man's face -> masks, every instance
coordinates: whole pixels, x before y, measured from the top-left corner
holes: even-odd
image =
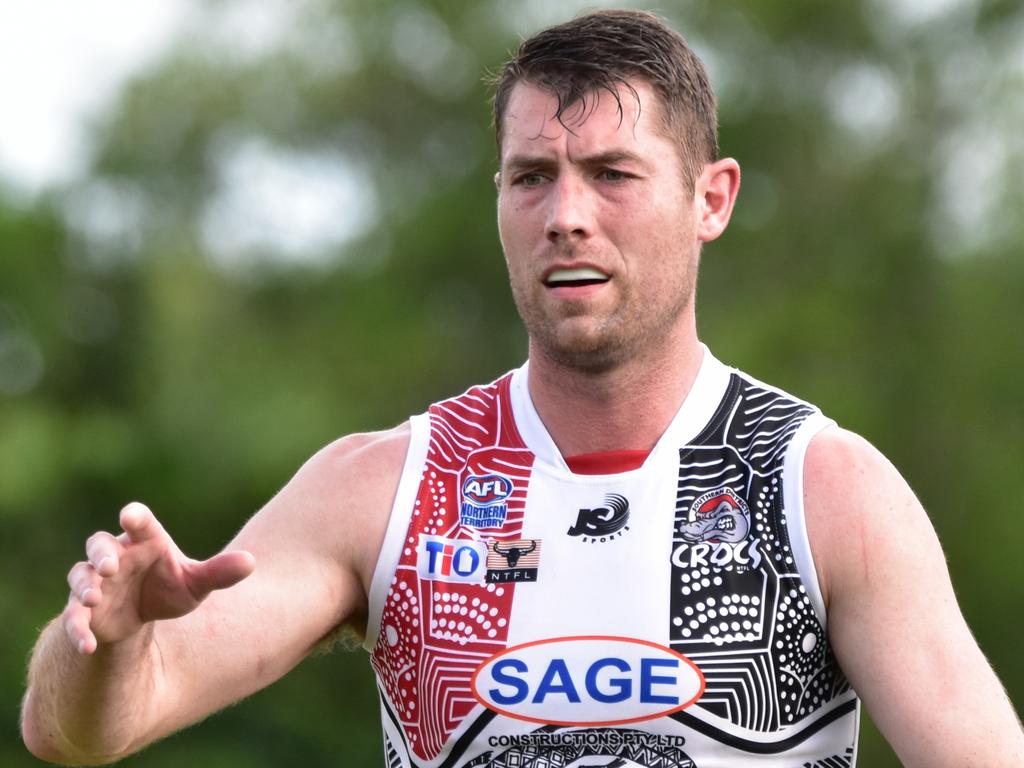
[[[691,311],[700,245],[697,235],[699,209],[683,175],[677,146],[660,132],[660,101],[646,82],[634,80],[639,102],[627,88],[619,87],[622,115],[609,93],[590,93],[585,112],[572,106],[562,115],[569,131],[555,117],[556,99],[547,91],[522,82],[514,87],[507,105],[498,179],[498,225],[515,301],[531,339],[531,354],[543,353],[556,362],[581,370],[600,371],[613,367],[679,328]]]

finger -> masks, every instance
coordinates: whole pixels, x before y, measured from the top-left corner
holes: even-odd
[[[100,585],[102,579],[100,575],[90,563],[80,562],[73,566],[68,575],[68,583],[72,594],[83,606],[94,607],[99,603],[102,595]]]
[[[99,531],[90,536],[86,543],[86,553],[89,561],[98,574],[104,577],[108,577],[117,573],[119,566],[119,560],[123,545],[111,534],[104,531]]]
[[[150,509],[142,503],[136,502],[131,502],[122,509],[120,515],[120,525],[132,542],[139,543],[163,536],[167,536],[165,531]]]
[[[190,591],[197,599],[202,599],[212,591],[231,587],[250,575],[255,567],[255,559],[252,554],[246,551],[237,550],[218,554],[205,561],[198,562],[192,561],[185,564],[184,568]]]
[[[90,629],[91,609],[81,604],[73,595],[64,612],[63,621],[64,631],[72,644],[81,654],[90,654],[94,652],[98,644],[97,639]]]

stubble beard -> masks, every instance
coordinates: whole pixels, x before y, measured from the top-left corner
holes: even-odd
[[[632,303],[624,300],[611,314],[600,319],[595,326],[583,329],[574,326],[570,318],[587,316],[588,308],[584,301],[567,303],[562,317],[551,318],[534,302],[513,288],[513,298],[528,334],[532,346],[557,365],[571,371],[589,375],[604,374],[621,366],[628,361],[643,357],[648,350],[662,343],[693,299],[696,270],[690,267],[684,277],[675,302],[659,313],[646,311],[635,296]]]

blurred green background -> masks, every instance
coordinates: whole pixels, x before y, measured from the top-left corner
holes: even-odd
[[[204,2],[169,54],[136,76],[91,130],[95,148],[83,174],[31,196],[0,180],[0,601],[6,620],[0,655],[3,766],[38,765],[21,745],[16,725],[27,655],[38,631],[66,600],[65,574],[91,531],[112,526],[123,502],[144,499],[193,556],[211,555],[319,446],[347,432],[388,427],[431,403],[519,364],[526,342],[508,293],[494,220],[495,155],[482,72],[497,68],[521,37],[600,3],[488,0]],[[935,521],[968,622],[1016,702],[1024,699],[1021,469],[1024,465],[1024,216],[1024,10],[1017,0],[665,1],[654,7],[680,28],[707,62],[721,99],[721,148],[744,166],[743,188],[730,232],[706,249],[698,307],[702,337],[721,358],[813,402],[878,445],[903,470]],[[378,712],[368,663],[361,651],[312,658],[271,689],[124,762],[128,766],[381,766]],[[860,765],[899,765],[865,715]],[[910,593],[928,584],[897,584]]]

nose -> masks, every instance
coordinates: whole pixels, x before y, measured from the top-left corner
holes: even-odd
[[[546,225],[546,236],[553,244],[563,240],[582,239],[591,236],[593,227],[593,205],[585,182],[569,174],[562,174],[552,183],[549,194],[549,207]]]

